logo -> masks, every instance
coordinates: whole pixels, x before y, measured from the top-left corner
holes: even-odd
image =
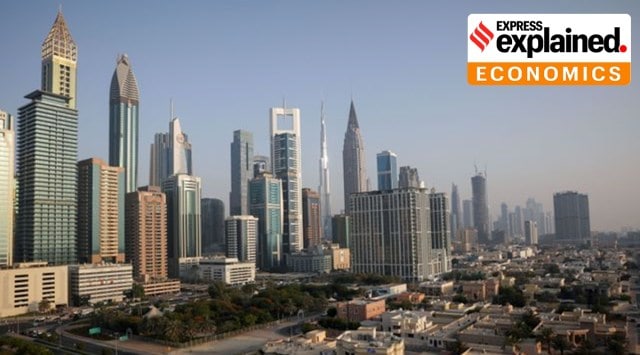
[[[468,57],[467,74],[469,83],[473,85],[626,85],[630,83],[631,75],[631,17],[627,14],[473,14],[468,16]]]
[[[469,37],[472,42],[482,51],[483,51],[490,42],[493,39],[494,35],[481,21],[476,28]]]

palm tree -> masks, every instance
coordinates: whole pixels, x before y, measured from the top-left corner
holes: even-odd
[[[561,355],[564,355],[564,351],[570,349],[570,345],[565,336],[561,335],[557,335],[552,341],[552,345],[554,349],[559,350]]]
[[[547,346],[547,350],[550,354],[551,352],[551,343],[555,336],[555,334],[552,328],[546,327],[542,327],[544,328],[541,328],[537,337],[539,341],[540,341]]]

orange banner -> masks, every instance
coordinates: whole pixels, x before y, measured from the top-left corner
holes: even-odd
[[[468,67],[468,83],[472,85],[629,85],[631,78],[631,62],[590,62],[586,63],[578,62],[478,62],[469,62]]]

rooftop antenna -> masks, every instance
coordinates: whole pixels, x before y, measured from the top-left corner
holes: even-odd
[[[474,162],[474,166],[476,175],[478,174],[478,167],[476,162]]]
[[[62,13],[62,5],[60,2],[58,12],[61,13]]]
[[[170,98],[170,121],[173,120],[174,116],[174,106],[172,98]]]
[[[487,165],[485,162],[484,173],[485,178],[487,178]]]

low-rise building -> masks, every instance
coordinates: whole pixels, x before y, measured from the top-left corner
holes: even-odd
[[[419,285],[419,289],[427,296],[432,297],[438,297],[449,296],[453,295],[454,287],[454,281],[434,281],[432,282],[424,282]]]
[[[174,279],[168,279],[162,280],[156,279],[152,279],[139,284],[143,287],[145,296],[151,297],[165,294],[169,294],[176,293],[180,292],[180,287],[181,285],[180,280]]]
[[[33,262],[31,263],[19,263],[10,268],[0,270],[0,285],[2,285],[0,292],[0,317],[5,317],[14,316],[26,313],[39,311],[40,306],[43,299],[50,308],[68,305],[68,266],[47,266],[47,262]]]
[[[187,277],[188,274],[194,275],[198,280],[205,281],[222,281],[229,285],[242,285],[254,282],[256,273],[255,268],[255,263],[251,262],[239,262],[237,258],[215,257],[210,258],[199,258],[188,263],[181,263],[181,279],[184,271],[186,278],[192,278],[191,276]]]
[[[400,338],[395,336],[388,332],[380,332],[373,328],[366,328],[362,327],[354,331],[346,331],[337,337],[336,352],[337,355],[365,355],[374,354],[397,355],[403,355],[405,351],[404,341]]]
[[[261,353],[267,355],[306,355],[329,354],[335,354],[336,340],[327,338],[325,330],[314,330],[293,338],[275,340],[269,342],[262,347]]]
[[[326,251],[331,254],[332,260],[332,270],[350,270],[351,267],[350,262],[350,248],[341,248],[339,244],[332,244],[330,248]]]
[[[317,273],[329,273],[332,269],[332,253],[324,253],[322,246],[320,245],[308,251],[303,251],[286,255],[286,264],[289,271],[298,272],[306,273],[310,272]]]
[[[359,322],[373,318],[378,316],[385,312],[386,308],[386,304],[385,299],[375,300],[369,300],[362,299],[358,300],[354,300],[346,302],[341,302],[336,305],[338,317],[354,322]]]
[[[80,265],[69,265],[69,293],[71,304],[75,306],[79,306],[87,304],[96,304],[102,302],[112,302],[116,303],[124,300],[126,292],[132,289],[133,281],[133,269],[131,264],[82,264]]]

